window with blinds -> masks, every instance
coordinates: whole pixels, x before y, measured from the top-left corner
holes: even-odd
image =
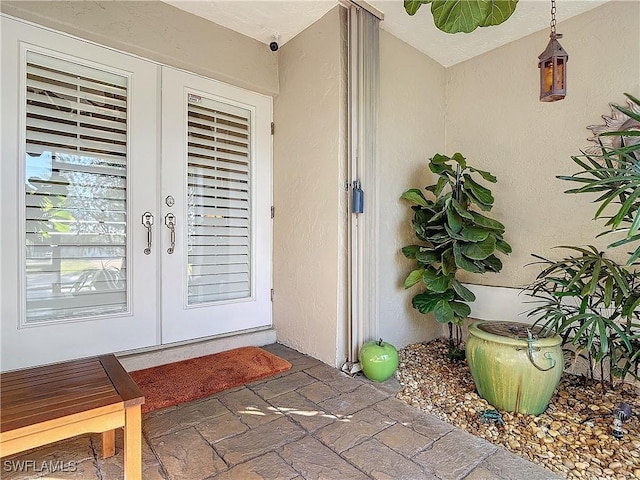
[[[188,158],[187,181],[188,249],[188,304],[191,305],[251,297],[251,211],[250,207],[251,143],[251,111],[190,93],[188,97]]]
[[[26,299],[26,323],[103,315],[127,311],[126,233],[127,209],[127,77],[29,50],[26,55],[26,153],[25,157]]]

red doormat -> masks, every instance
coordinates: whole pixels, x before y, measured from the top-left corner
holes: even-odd
[[[214,393],[286,371],[291,368],[291,363],[258,347],[242,347],[232,350],[141,370],[130,372],[130,375],[144,393],[145,402],[142,406],[143,413],[153,410],[191,401]]]

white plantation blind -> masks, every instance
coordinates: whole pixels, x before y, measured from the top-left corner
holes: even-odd
[[[26,104],[24,114],[26,118],[25,190],[26,272],[26,323],[108,314],[127,311],[126,239],[127,205],[127,78],[110,72],[43,54],[29,51],[26,55]]]
[[[250,111],[193,94],[188,94],[188,167],[187,171],[188,193],[187,207],[188,221],[188,301],[190,305],[244,298],[251,296],[251,193],[250,189],[251,161],[251,115]]]

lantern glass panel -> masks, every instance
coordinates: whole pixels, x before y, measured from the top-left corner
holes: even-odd
[[[544,62],[542,72],[543,70],[543,92],[548,93],[553,89],[553,59],[549,59]]]
[[[565,87],[564,82],[564,67],[565,67],[563,58],[556,58],[557,62],[555,72],[555,90],[564,90]]]

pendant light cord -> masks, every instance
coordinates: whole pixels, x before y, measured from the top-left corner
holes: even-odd
[[[556,32],[556,20],[555,16],[556,10],[556,4],[555,0],[551,0],[551,20],[550,24],[551,30],[551,38],[555,39],[557,37]]]

